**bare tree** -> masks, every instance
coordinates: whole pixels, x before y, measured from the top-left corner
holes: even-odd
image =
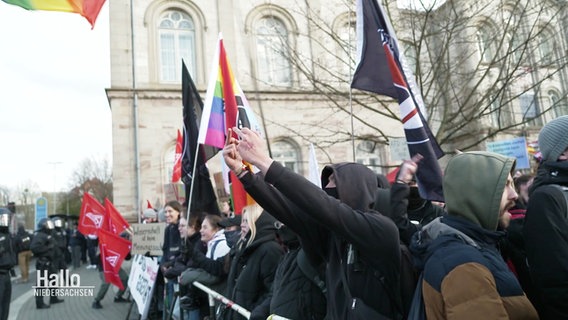
[[[399,51],[407,57],[405,67],[415,74],[418,87],[423,96],[430,126],[442,148],[450,152],[456,148],[463,150],[483,148],[479,145],[499,134],[515,136],[538,132],[544,120],[568,113],[567,93],[568,61],[566,53],[567,12],[568,3],[564,1],[530,1],[526,0],[504,1],[484,1],[449,0],[438,6],[417,10],[399,9],[395,0],[387,0],[384,7],[394,27],[400,46]],[[394,134],[384,131],[383,120],[399,122],[398,105],[389,98],[356,91],[350,93],[349,86],[355,62],[355,22],[354,1],[344,0],[343,5],[335,6],[335,13],[343,11],[343,15],[330,19],[329,9],[321,7],[312,8],[307,1],[299,1],[292,11],[308,20],[309,28],[296,37],[310,42],[311,52],[292,44],[285,36],[274,47],[291,65],[299,82],[309,83],[310,87],[296,86],[298,94],[310,91],[326,106],[316,111],[321,113],[317,119],[296,128],[288,127],[290,134],[306,141],[317,142],[320,148],[353,139],[387,144]],[[324,119],[346,119],[353,109],[354,126],[363,126],[369,129],[356,132],[331,126]],[[279,119],[266,119],[271,125],[284,126]],[[263,82],[260,75],[254,81]],[[302,130],[305,126],[316,130]]]
[[[71,180],[69,186],[69,191],[64,195],[62,200],[59,205],[73,215],[78,215],[80,211],[82,197],[84,193],[89,193],[102,203],[106,197],[111,201],[113,200],[112,191],[113,191],[112,172],[108,159],[85,158],[78,166],[72,174]]]

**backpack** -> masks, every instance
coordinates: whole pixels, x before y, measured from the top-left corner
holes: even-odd
[[[311,263],[308,260],[303,249],[300,249],[296,257],[297,263],[299,268],[309,280],[311,280],[322,292],[325,296],[327,290],[325,282],[321,277],[317,269],[313,267]]]

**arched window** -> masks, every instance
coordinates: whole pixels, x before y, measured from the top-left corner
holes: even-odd
[[[382,149],[376,142],[366,140],[358,143],[355,156],[356,158],[356,162],[365,165],[376,173],[384,173],[381,166],[382,162],[381,158],[381,154],[383,154]]]
[[[481,25],[477,30],[476,36],[477,38],[478,48],[480,55],[481,61],[484,63],[490,63],[496,55],[496,49],[494,41],[490,31],[490,27],[487,25]]]
[[[563,98],[565,99],[561,99],[558,93],[554,90],[550,90],[548,93],[548,97],[549,107],[553,110],[553,114],[557,117],[568,114],[568,104],[566,101],[566,97]]]
[[[353,75],[356,61],[357,59],[357,52],[355,22],[353,21],[343,21],[337,28],[336,32],[339,39],[337,44],[338,48],[338,69],[345,80]]]
[[[297,147],[293,144],[288,141],[284,140],[280,140],[275,142],[271,145],[272,155],[274,160],[277,161],[284,166],[292,170],[297,173],[301,173],[300,160],[300,154]]]
[[[160,78],[160,82],[181,82],[181,64],[183,59],[195,82],[197,77],[196,68],[196,48],[195,29],[193,19],[185,13],[179,10],[168,10],[163,13],[158,22],[159,52]]]
[[[520,34],[516,33],[511,33],[508,35],[509,43],[509,60],[513,66],[521,65],[521,66],[526,64],[527,48],[527,43]]]
[[[258,79],[266,83],[270,84],[286,86],[291,86],[292,82],[291,68],[290,66],[288,46],[288,30],[281,20],[272,16],[266,16],[256,21],[254,29],[255,33],[257,61],[257,75]]]
[[[554,35],[547,31],[543,31],[538,37],[538,54],[540,59],[539,62],[541,64],[547,65],[553,62],[555,58],[554,50],[555,46],[555,42]]]

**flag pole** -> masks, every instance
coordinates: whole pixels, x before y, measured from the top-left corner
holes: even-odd
[[[351,85],[350,87],[349,85],[349,101],[350,113],[351,131],[352,153],[352,158],[353,162],[357,162],[356,161],[355,143],[354,134],[355,136],[354,127],[353,106],[352,95],[353,97]],[[352,64],[350,64],[349,69],[349,77],[351,83],[353,79],[353,68]],[[351,17],[352,13],[351,6],[349,6],[349,10],[348,14],[349,18],[349,23],[351,26]],[[351,32],[348,32],[349,41],[349,45],[352,46],[351,36]],[[351,49],[349,49],[348,54],[348,61],[350,60],[351,56]],[[350,26],[349,31],[351,28]]]
[[[199,153],[199,149],[200,143],[197,143],[197,146],[195,152],[195,156],[193,166],[190,188],[189,199],[185,199],[187,200],[187,216],[186,220],[189,222],[190,213],[191,205],[193,194],[194,184],[196,172],[197,162]]]

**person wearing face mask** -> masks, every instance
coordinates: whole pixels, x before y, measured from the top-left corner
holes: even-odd
[[[403,312],[399,293],[400,251],[398,229],[391,220],[372,209],[377,189],[377,177],[369,168],[357,163],[339,163],[325,166],[321,174],[323,190],[302,176],[283,166],[268,155],[264,142],[258,134],[246,128],[241,129],[233,128],[241,140],[230,138],[223,151],[225,163],[239,178],[247,191],[254,199],[299,236],[309,259],[317,265],[319,261],[325,262],[326,276],[327,319],[370,319],[399,318]],[[259,168],[260,172],[255,175],[243,167],[243,160]]]
[[[390,200],[386,200],[390,203],[390,207],[383,209],[386,205],[380,201],[376,201],[375,208],[380,212],[390,217],[394,221],[398,228],[400,236],[400,240],[406,245],[410,244],[413,234],[423,226],[440,216],[446,215],[444,209],[428,200],[421,198],[415,177],[422,156],[418,154],[411,159],[403,161],[401,165],[395,181],[390,189]]]
[[[305,252],[302,248],[300,238],[287,226],[277,221],[275,225],[277,238],[285,253],[280,262],[276,271],[269,295],[251,314],[250,320],[265,320],[268,314],[281,316],[287,319],[307,319],[316,320],[325,318],[327,302],[325,296],[327,289],[325,285],[325,273],[324,264],[315,267],[308,259]]]

